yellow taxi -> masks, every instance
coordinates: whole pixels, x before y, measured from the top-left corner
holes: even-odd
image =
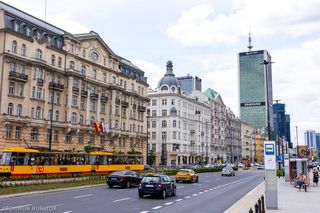
[[[193,170],[189,169],[180,169],[177,173],[175,179],[176,177],[176,182],[198,182],[198,178],[199,180],[198,174],[196,174]]]

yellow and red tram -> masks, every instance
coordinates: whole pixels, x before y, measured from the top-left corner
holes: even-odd
[[[143,160],[143,156],[140,154],[116,154],[111,152],[101,151],[96,151],[88,153],[64,152],[48,152],[30,148],[12,147],[14,148],[5,148],[0,159],[0,176],[21,176],[44,175],[78,174],[95,173],[107,174],[114,171],[129,169],[128,170],[140,171],[144,169]]]

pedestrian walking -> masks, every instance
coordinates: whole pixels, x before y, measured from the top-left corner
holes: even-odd
[[[318,186],[319,177],[319,173],[316,168],[316,166],[313,170],[313,180],[314,186]]]

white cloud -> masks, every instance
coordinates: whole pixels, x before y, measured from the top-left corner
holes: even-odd
[[[76,18],[71,15],[71,14],[64,12],[60,13],[59,13],[49,16],[48,18],[48,22],[56,26],[60,26],[58,27],[60,28],[67,31],[67,32],[75,34],[78,33],[83,33],[91,31],[83,24],[82,24],[74,19]]]
[[[158,83],[160,79],[164,76],[165,72],[165,69],[160,68],[159,66],[150,62],[146,61],[142,59],[132,59],[131,61],[142,70],[145,72],[145,76],[148,77],[147,81],[149,85],[149,88],[153,89],[157,88]]]
[[[241,37],[247,35],[250,28],[254,31],[255,36],[270,36],[276,34],[283,37],[297,37],[309,34],[320,28],[320,18],[318,14],[320,7],[320,1],[316,0],[310,0],[307,4],[299,0],[266,0],[262,1],[250,0],[237,0],[233,2],[233,7],[230,13],[226,14],[214,14],[211,6],[207,4],[202,4],[183,12],[176,24],[170,27],[167,31],[168,36],[179,41],[184,45],[189,46],[202,46],[215,43],[234,44],[239,42]],[[215,15],[212,19],[210,15]]]

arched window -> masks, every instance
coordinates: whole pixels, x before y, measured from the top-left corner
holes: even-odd
[[[168,87],[166,86],[162,86],[161,89],[161,91],[167,91],[168,89]]]
[[[133,132],[135,132],[135,124],[133,124]]]
[[[119,121],[117,120],[115,120],[115,129],[119,129]]]
[[[37,119],[41,118],[41,108],[39,107],[37,107],[36,112],[36,118],[39,118]]]
[[[55,55],[52,55],[51,58],[51,63],[54,67],[55,65]]]
[[[92,78],[95,79],[96,79],[97,73],[98,72],[94,69],[92,73]]]
[[[5,125],[6,139],[11,139],[12,135],[12,126],[8,124],[6,125]]]
[[[17,41],[14,40],[12,43],[12,50],[10,50],[14,53],[17,53]]]
[[[61,68],[62,66],[62,58],[60,56],[58,59],[58,67]]]
[[[78,123],[77,122],[77,113],[73,112],[71,118],[71,122],[74,124]]]
[[[156,128],[156,121],[152,121],[152,128]]]
[[[105,82],[107,81],[107,74],[105,73],[103,73],[102,81]]]
[[[9,103],[8,106],[7,114],[10,115],[14,114],[13,113],[13,109],[14,107],[13,103]]]
[[[69,66],[70,69],[74,69],[75,65],[74,61],[70,61]]]
[[[52,110],[49,110],[48,113],[48,120],[51,120],[52,118]]]
[[[55,114],[55,121],[59,121],[59,111],[57,110]]]
[[[141,133],[143,133],[143,125],[141,125]]]
[[[30,140],[35,141],[37,141],[39,136],[39,132],[38,128],[32,128],[31,131],[30,136]]]
[[[80,125],[84,125],[84,116],[82,115],[80,115]]]
[[[122,129],[123,130],[125,131],[126,129],[126,124],[127,123],[123,122]]]
[[[167,122],[168,121],[164,120],[162,122],[162,127],[167,127]]]
[[[86,67],[83,65],[81,68],[81,74],[84,75],[86,74]]]
[[[26,56],[26,45],[24,44],[22,44],[21,49],[21,54],[22,56]]]
[[[116,77],[114,75],[112,78],[112,83],[115,84],[116,84]]]
[[[42,51],[39,49],[36,50],[35,58],[41,60],[42,58]]]
[[[20,104],[18,104],[17,109],[17,116],[22,116],[22,105]]]

